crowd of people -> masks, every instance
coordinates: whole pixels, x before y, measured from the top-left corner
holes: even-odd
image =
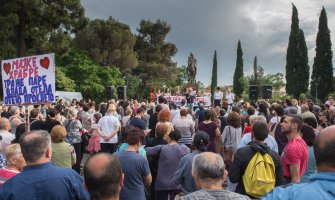
[[[25,123],[26,114],[22,107],[14,106],[1,106],[0,131],[0,199],[151,199],[155,200],[180,199],[274,199],[335,199],[335,125],[335,102],[332,96],[324,104],[318,105],[307,99],[288,99],[271,103],[264,100],[253,103],[246,102],[239,96],[235,96],[229,89],[224,96],[218,87],[208,107],[204,101],[195,106],[187,99],[179,104],[167,101],[162,95],[150,94],[150,101],[123,100],[97,104],[93,101],[67,101],[61,100],[55,104],[36,105],[29,109],[29,124]],[[85,152],[89,155],[88,161],[82,162]],[[188,89],[190,95],[193,89]],[[29,131],[25,130],[28,124]]]

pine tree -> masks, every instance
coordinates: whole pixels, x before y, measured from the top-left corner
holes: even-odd
[[[236,66],[234,74],[233,83],[233,90],[236,95],[241,95],[243,92],[244,87],[244,83],[243,76],[244,76],[243,71],[243,54],[241,46],[241,43],[239,39],[238,43],[237,52]]]
[[[332,59],[333,53],[331,49],[332,43],[331,45],[330,32],[327,22],[327,16],[325,8],[323,7],[320,14],[318,32],[316,42],[316,56],[314,57],[314,61],[312,74],[311,89],[311,94],[320,99],[323,100],[332,92],[334,91],[333,78],[333,70]]]
[[[217,86],[217,53],[215,49],[213,60],[212,76],[211,79],[211,94],[213,98],[214,95],[215,89]]]

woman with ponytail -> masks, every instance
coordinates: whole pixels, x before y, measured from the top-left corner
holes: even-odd
[[[193,145],[195,149],[193,152],[182,157],[178,167],[177,170],[174,175],[173,180],[176,184],[181,184],[181,191],[183,193],[178,195],[186,195],[193,192],[197,190],[194,179],[192,175],[192,165],[193,159],[196,155],[206,151],[210,140],[208,134],[204,131],[198,131],[195,135],[193,139]]]

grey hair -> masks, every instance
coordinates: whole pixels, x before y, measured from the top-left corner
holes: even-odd
[[[12,115],[14,115],[19,109],[19,107],[15,106],[11,106],[8,112]]]
[[[251,115],[249,118],[249,123],[252,124],[255,122],[257,115]]]
[[[267,121],[265,117],[266,116],[261,115],[257,115],[254,120],[254,123],[259,121],[267,123]]]
[[[217,154],[210,152],[206,152],[198,154],[194,157],[192,165],[192,171],[194,175],[198,176],[201,180],[208,179],[218,180],[223,179],[224,172],[225,168],[225,166],[224,162],[222,158],[219,154]]]
[[[291,114],[297,114],[298,110],[296,107],[290,106],[292,107],[288,107],[288,113]]]

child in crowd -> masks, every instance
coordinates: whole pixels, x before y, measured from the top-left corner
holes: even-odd
[[[102,117],[100,113],[97,113],[93,115],[93,122],[91,126],[91,131],[90,129],[91,136],[89,140],[89,143],[87,149],[89,153],[93,154],[97,153],[101,150],[100,141],[100,135],[98,131],[98,123],[101,117]]]

